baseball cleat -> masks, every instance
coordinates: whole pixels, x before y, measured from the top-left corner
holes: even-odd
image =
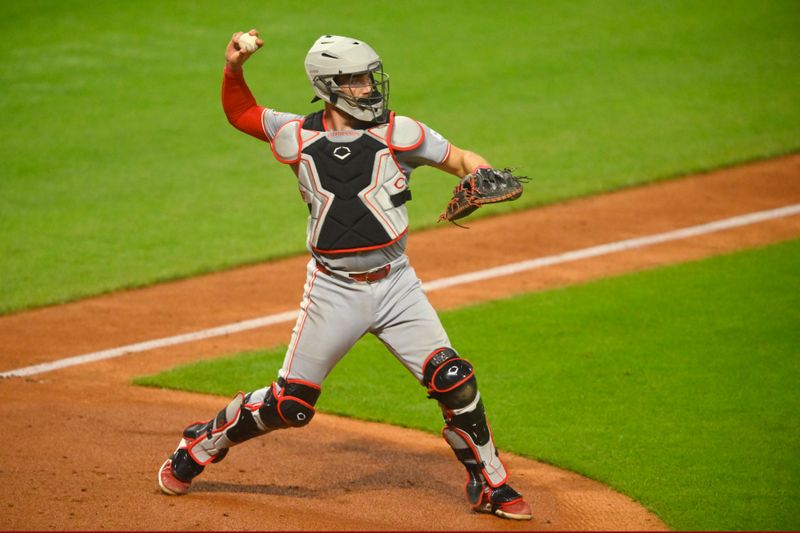
[[[475,512],[493,514],[502,518],[514,520],[528,520],[532,519],[532,511],[530,505],[525,501],[521,495],[508,485],[505,484],[495,490],[485,486],[477,504],[473,504],[472,508]]]
[[[162,465],[158,473],[158,481],[160,489],[164,494],[177,496],[186,494],[189,490],[191,483],[182,481],[175,476],[172,467],[172,458],[168,458]]]

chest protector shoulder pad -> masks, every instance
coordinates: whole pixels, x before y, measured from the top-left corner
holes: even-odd
[[[314,251],[331,254],[371,250],[391,245],[402,237],[408,230],[408,216],[404,203],[411,199],[408,180],[395,159],[395,152],[411,150],[419,146],[424,140],[424,130],[415,120],[405,117],[391,115],[389,122],[365,129],[337,131],[318,131],[304,128],[304,120],[291,121],[279,129],[271,143],[273,153],[278,161],[290,165],[297,177],[301,195],[309,210],[307,233],[309,247]]]

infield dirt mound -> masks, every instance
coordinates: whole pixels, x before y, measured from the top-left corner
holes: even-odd
[[[230,457],[198,478],[191,495],[179,498],[161,496],[156,487],[155,473],[186,423],[213,415],[228,399],[131,386],[130,377],[165,369],[179,363],[288,342],[291,323],[170,347],[23,378],[0,380],[0,415],[10,436],[0,462],[0,493],[3,503],[1,529],[118,530],[577,530],[665,530],[665,525],[633,501],[583,477],[505,453],[516,487],[534,503],[534,521],[518,523],[470,513],[462,496],[463,472],[440,437],[409,430],[321,415],[304,430],[276,432],[236,449]],[[697,224],[800,202],[800,155],[785,158],[475,222],[468,231],[450,226],[411,235],[409,253],[421,279],[428,280]],[[305,256],[282,261],[0,317],[0,369],[5,370],[294,309],[302,296]],[[429,295],[438,309],[682,261],[800,237],[800,215],[442,290]]]

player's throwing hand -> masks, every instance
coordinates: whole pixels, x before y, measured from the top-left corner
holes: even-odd
[[[229,66],[233,68],[240,68],[247,59],[260,48],[263,46],[264,42],[258,36],[258,31],[253,29],[248,32],[238,32],[234,33],[226,49],[226,61]]]

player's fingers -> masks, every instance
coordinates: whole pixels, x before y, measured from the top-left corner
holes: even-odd
[[[263,40],[259,38],[259,34],[257,30],[255,29],[251,29],[248,33],[253,36],[256,37],[256,46],[259,48],[263,46],[264,42]]]
[[[239,37],[244,33],[242,32],[236,32],[232,35],[231,42],[236,50],[239,50]]]

